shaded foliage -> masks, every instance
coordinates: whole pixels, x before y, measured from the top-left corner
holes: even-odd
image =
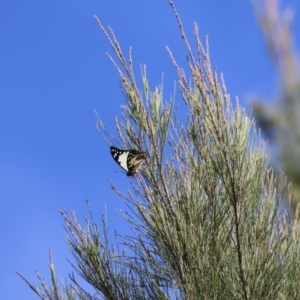
[[[292,32],[293,10],[280,10],[278,0],[264,0],[261,4],[257,3],[256,7],[257,17],[266,42],[268,52],[273,63],[276,68],[279,80],[279,86],[276,98],[271,101],[263,101],[260,99],[253,100],[253,109],[259,126],[265,135],[270,141],[275,150],[273,154],[272,164],[277,170],[282,169],[293,184],[294,201],[292,210],[294,214],[300,198],[300,170],[297,163],[300,159],[300,118],[299,114],[300,106],[300,89],[299,56],[294,48],[294,40]]]

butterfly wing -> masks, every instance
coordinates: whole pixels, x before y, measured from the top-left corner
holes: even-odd
[[[127,176],[133,176],[142,165],[146,158],[146,152],[140,152],[136,150],[130,149],[132,150],[121,150],[111,146],[110,149],[111,154],[115,161],[127,172]]]
[[[127,158],[127,163],[128,169],[127,176],[133,176],[138,170],[142,165],[146,158],[146,152],[139,152],[135,150],[131,150],[128,155]]]
[[[129,152],[128,150],[121,150],[116,148],[112,146],[111,145],[110,150],[111,154],[115,161],[127,172],[128,172],[127,159]]]

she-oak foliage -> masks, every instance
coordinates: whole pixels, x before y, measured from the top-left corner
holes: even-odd
[[[291,190],[283,174],[275,178],[273,171],[268,168],[268,157],[265,144],[256,132],[255,125],[238,103],[233,108],[223,80],[219,81],[217,74],[212,71],[208,51],[208,42],[204,48],[198,36],[198,28],[195,24],[196,58],[187,39],[179,17],[172,2],[169,1],[178,22],[181,35],[188,52],[188,67],[185,72],[177,63],[170,49],[167,50],[178,73],[181,96],[188,110],[188,116],[186,122],[180,121],[174,101],[164,101],[162,85],[150,92],[145,66],[142,70],[143,93],[137,87],[133,72],[131,53],[128,64],[112,30],[106,31],[96,16],[96,20],[115,52],[117,61],[108,55],[120,75],[126,102],[122,107],[123,123],[115,122],[123,148],[143,149],[148,152],[147,162],[132,181],[132,191],[121,192],[112,184],[112,189],[128,202],[129,211],[123,214],[133,229],[132,236],[117,237],[118,249],[113,248],[107,238],[107,225],[103,217],[104,239],[100,238],[99,230],[92,217],[86,219],[86,227],[82,228],[74,213],[61,212],[66,223],[68,244],[77,264],[73,266],[76,272],[94,288],[93,294],[82,289],[72,273],[70,277],[71,285],[60,284],[55,273],[52,260],[50,266],[52,282],[50,287],[39,277],[43,291],[22,277],[41,299],[300,299],[299,219],[291,219],[287,208],[291,197]],[[97,128],[111,145],[114,139],[99,118]],[[192,81],[185,75],[189,71]],[[122,246],[129,251],[118,250]]]

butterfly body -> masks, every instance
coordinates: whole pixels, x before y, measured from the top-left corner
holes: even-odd
[[[146,158],[146,152],[143,152],[132,149],[126,150],[121,150],[112,146],[111,145],[110,150],[111,154],[115,161],[127,172],[126,176],[133,176],[138,170],[142,165]]]

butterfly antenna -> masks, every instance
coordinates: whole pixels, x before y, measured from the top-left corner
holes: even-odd
[[[126,173],[123,171],[115,171],[115,173]]]

